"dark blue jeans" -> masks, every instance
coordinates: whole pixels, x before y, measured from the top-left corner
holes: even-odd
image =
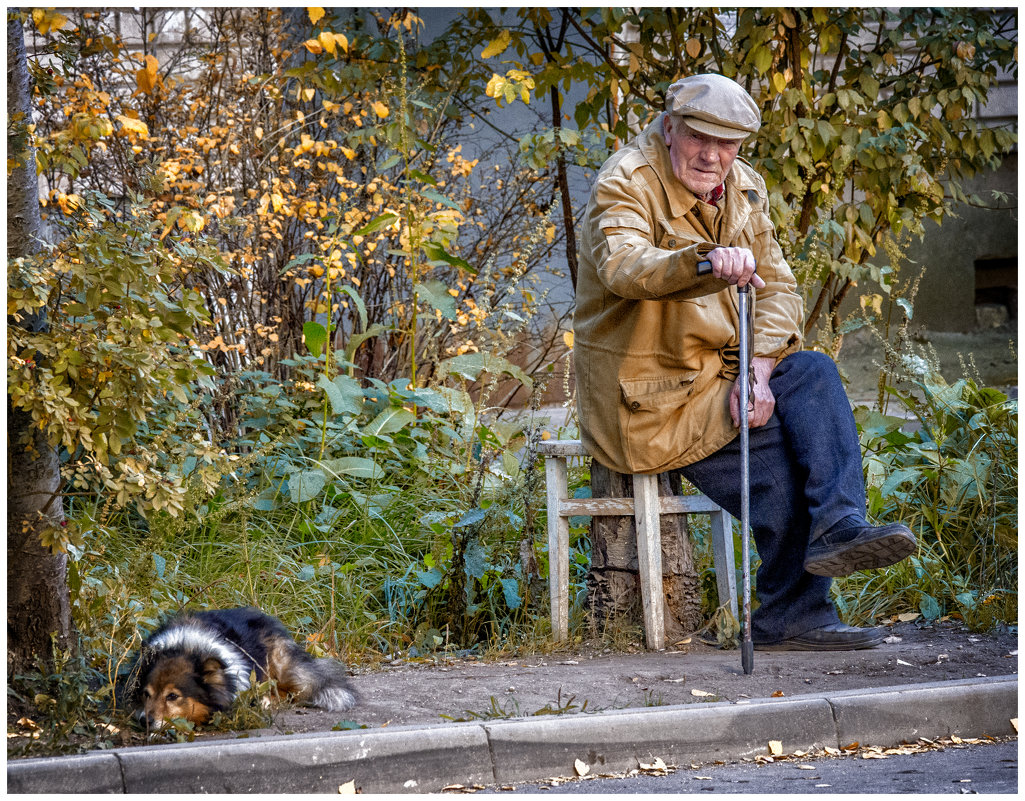
[[[850,406],[834,362],[823,354],[804,350],[783,358],[769,379],[776,403],[773,415],[764,426],[750,429],[750,527],[761,562],[755,583],[759,607],[752,612],[752,639],[756,642],[775,642],[839,620],[830,596],[831,578],[811,575],[802,569],[808,544],[844,518],[865,519],[865,492],[860,444]],[[707,458],[679,470],[696,487],[738,519],[740,515],[740,437]]]

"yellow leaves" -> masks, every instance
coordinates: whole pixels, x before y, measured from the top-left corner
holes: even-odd
[[[572,350],[574,342],[574,331],[565,331],[563,334],[563,339],[564,343],[568,349]]]
[[[83,199],[77,194],[73,194],[58,193],[55,199],[57,204],[65,215],[70,215],[83,206]]]
[[[320,7],[307,7],[309,18],[312,24],[316,25],[318,21],[324,17],[325,13],[324,9]]]
[[[324,31],[319,34],[318,39],[324,49],[332,55],[335,53],[336,47],[347,54],[348,50],[348,38],[343,34]]]
[[[372,105],[373,110],[379,118],[385,118],[390,114],[388,107],[380,101],[375,101]]]
[[[503,76],[494,73],[486,88],[486,94],[496,100],[500,106],[503,99],[508,103],[513,102],[518,95],[524,103],[529,103],[530,91],[535,88],[535,80],[529,73],[522,70],[511,69]]]
[[[271,192],[269,193],[264,193],[261,197],[258,210],[261,215],[265,215],[269,209],[275,213],[279,213],[286,208],[286,202],[284,197],[278,192]]]
[[[181,228],[195,233],[200,231],[205,227],[206,221],[206,217],[194,210],[189,210],[184,212],[179,216],[178,223]]]
[[[144,138],[148,138],[149,132],[147,124],[140,120],[124,115],[118,114],[117,119],[122,125],[122,130],[131,133],[137,134]]]
[[[356,158],[356,151],[343,145],[340,149],[343,154],[348,160],[352,160]]]
[[[234,212],[235,206],[235,198],[230,194],[220,197],[211,193],[206,198],[204,202],[205,207],[219,219],[223,219],[229,216]]]
[[[503,30],[496,39],[487,45],[481,54],[481,58],[490,58],[499,55],[507,49],[511,41],[511,33],[507,30]]]
[[[63,29],[68,23],[68,18],[51,8],[46,10],[37,8],[32,11],[32,19],[40,34],[45,35],[49,32]]]
[[[234,351],[239,352],[244,352],[246,345],[241,343],[232,345],[224,342],[222,335],[217,335],[215,338],[204,344],[199,344],[198,347],[202,350],[207,351],[211,351],[215,350],[226,353]]]
[[[343,34],[327,31],[323,31],[316,37],[305,41],[304,44],[308,51],[315,55],[325,52],[335,56],[336,48],[347,54],[349,45],[347,37]]]
[[[113,124],[105,117],[97,116],[87,113],[77,113],[72,117],[71,132],[74,138],[78,140],[96,140],[109,135],[113,132]]]
[[[158,77],[159,64],[158,60],[152,55],[145,56],[145,67],[136,72],[137,89],[145,94],[153,94],[159,83],[159,75]]]
[[[555,224],[549,224],[545,230],[545,238],[548,245],[552,244],[555,238],[557,231]]]
[[[969,61],[974,57],[976,50],[975,45],[963,41],[957,42],[956,53],[958,58],[964,61]]]
[[[772,82],[776,92],[781,94],[786,89],[786,79],[783,73],[779,72],[775,72],[772,77]]]

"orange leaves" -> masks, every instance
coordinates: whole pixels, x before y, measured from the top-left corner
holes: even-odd
[[[116,117],[122,126],[122,132],[138,135],[142,138],[148,138],[149,134],[149,130],[146,123],[133,117],[120,114]]]
[[[68,25],[68,19],[53,8],[45,9],[37,8],[32,11],[32,19],[40,34],[45,36],[48,32],[60,30]]]
[[[144,94],[153,94],[156,88],[160,85],[159,64],[158,60],[152,55],[147,55],[144,60],[145,66],[136,72],[136,81],[138,90]]]

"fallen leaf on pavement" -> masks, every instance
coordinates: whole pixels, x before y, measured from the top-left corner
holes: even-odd
[[[768,747],[769,751],[772,756],[777,756],[782,755],[783,751],[782,741],[774,740],[768,742]]]
[[[897,664],[908,666],[915,666],[911,663],[900,659],[897,659]]]
[[[696,689],[692,689],[691,692],[692,696],[699,697],[712,697],[715,695],[712,693],[706,692],[702,690]]]
[[[773,692],[771,696],[775,698],[780,697],[784,697],[784,693],[782,691],[778,690],[774,692]]]
[[[651,764],[639,763],[640,770],[646,772],[667,772],[668,768],[662,759],[657,756]]]
[[[898,615],[898,620],[902,622],[910,622],[916,620],[920,616],[919,613],[909,613],[911,612]]]
[[[1010,722],[1014,728],[1017,733],[1018,731],[1018,719],[1016,718],[1012,718],[1014,719],[1010,719]]]
[[[666,682],[673,683],[681,683],[686,681],[685,676],[684,678],[672,679],[665,679]]]
[[[581,760],[577,759],[574,764],[575,770],[578,776],[582,777],[588,774],[590,770],[589,766]]]
[[[800,765],[797,765],[797,769],[802,770],[815,770],[815,767],[811,765],[802,764],[798,764]]]
[[[339,786],[338,791],[339,794],[356,794],[356,789],[354,779]]]

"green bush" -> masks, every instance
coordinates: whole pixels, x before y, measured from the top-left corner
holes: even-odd
[[[986,388],[967,378],[949,385],[927,362],[921,359],[909,392],[887,387],[887,394],[897,401],[913,422],[864,408],[855,410],[865,455],[869,515],[882,522],[903,522],[914,531],[920,543],[917,555],[888,569],[859,575],[837,582],[837,595],[848,617],[867,620],[883,614],[916,610],[929,621],[945,615],[962,618],[969,626],[985,629],[997,622],[1017,623],[1017,402],[995,389]]]

